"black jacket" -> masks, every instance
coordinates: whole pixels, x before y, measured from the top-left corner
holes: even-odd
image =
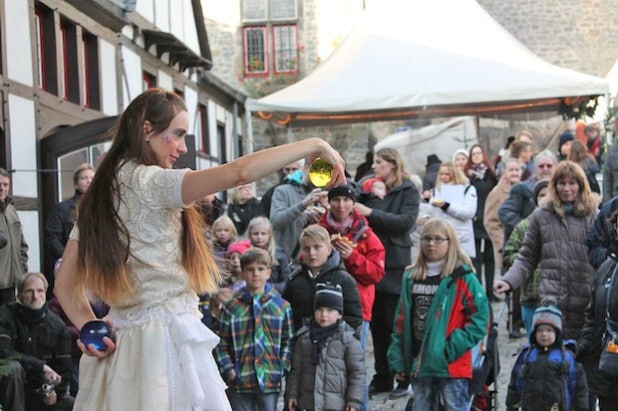
[[[600,211],[597,216],[594,223],[587,236],[586,243],[588,250],[588,255],[590,263],[595,269],[599,268],[611,251],[618,252],[618,244],[616,244],[616,232],[612,225],[608,220],[611,215],[618,207],[618,196],[614,198],[602,204]]]
[[[55,388],[59,397],[66,395],[70,379],[71,353],[71,338],[68,330],[64,323],[52,312],[45,306],[37,312],[24,307],[15,302],[0,306],[0,334],[7,334],[11,339],[11,346],[2,353],[2,357],[11,357],[15,356],[25,370],[27,377],[27,390],[35,390],[40,388],[43,382],[43,365],[47,364],[62,377],[62,382]]]
[[[76,220],[76,208],[79,198],[77,191],[74,196],[66,200],[55,205],[49,213],[45,227],[44,240],[44,245],[45,249],[53,258],[54,262],[62,256],[71,231]]]
[[[362,323],[362,312],[360,298],[355,279],[340,266],[341,260],[337,250],[333,251],[327,262],[320,272],[313,279],[308,272],[308,268],[304,263],[296,270],[292,274],[286,285],[282,297],[291,304],[295,331],[297,331],[314,316],[313,302],[316,284],[328,282],[342,287],[344,312],[343,319],[356,330]]]
[[[396,295],[400,294],[403,272],[406,266],[411,265],[411,252],[412,242],[410,235],[414,229],[419,210],[420,194],[411,181],[405,179],[401,185],[390,189],[382,201],[375,201],[375,196],[362,192],[359,197],[359,202],[366,204],[372,208],[372,212],[367,218],[370,226],[385,247],[385,265],[386,273],[382,280],[376,285],[376,291]]]
[[[259,200],[252,198],[246,203],[242,205],[235,203],[228,204],[227,214],[232,220],[235,226],[239,236],[243,236],[252,218],[262,215],[262,211]]]
[[[473,223],[475,239],[485,239],[489,240],[489,236],[486,231],[483,223],[484,219],[485,202],[490,192],[497,185],[497,180],[494,174],[487,170],[483,178],[481,179],[470,177],[470,184],[476,188],[477,196],[477,208]]]
[[[583,365],[586,372],[590,391],[598,395],[618,399],[618,379],[608,378],[599,373],[597,368],[599,359],[603,346],[603,336],[605,329],[606,301],[609,283],[617,262],[612,258],[607,258],[597,271],[592,286],[590,300],[585,312],[585,322],[578,341],[577,358]],[[610,316],[614,321],[618,321],[618,273],[610,292]]]

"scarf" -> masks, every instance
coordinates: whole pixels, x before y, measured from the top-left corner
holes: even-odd
[[[567,203],[563,204],[563,209],[566,215],[567,214],[573,214],[574,207],[574,203]]]
[[[317,365],[319,362],[320,352],[324,345],[326,341],[336,330],[341,322],[341,318],[337,322],[327,327],[322,327],[317,324],[315,320],[311,320],[309,336],[312,343],[312,349],[311,360],[313,365]]]
[[[35,324],[39,322],[46,317],[48,310],[48,306],[46,301],[41,308],[37,310],[31,309],[22,305],[18,303],[16,307],[16,312],[18,316],[22,319],[28,324]]]
[[[341,234],[345,234],[351,229],[354,219],[352,215],[348,216],[347,218],[340,222],[336,221],[332,216],[332,215],[329,211],[325,217],[330,228],[337,232]]]
[[[484,179],[486,173],[488,169],[486,165],[483,163],[479,163],[481,164],[473,164],[469,170],[469,177],[472,178],[481,180]]]

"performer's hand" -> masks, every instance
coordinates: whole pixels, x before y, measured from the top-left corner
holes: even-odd
[[[324,146],[321,152],[311,157],[308,162],[312,163],[317,157],[319,157],[327,162],[333,167],[331,179],[327,184],[328,187],[334,187],[340,184],[347,184],[347,180],[345,176],[345,161],[337,151],[328,143],[324,141]]]
[[[288,409],[291,411],[296,411],[298,406],[298,404],[297,399],[295,399],[291,398],[293,399],[289,399],[288,404]]]
[[[116,345],[113,340],[108,337],[103,337],[103,341],[106,346],[106,350],[102,351],[97,350],[93,344],[86,346],[82,343],[80,339],[77,340],[77,344],[81,351],[85,354],[92,357],[96,357],[100,359],[104,358],[110,355],[115,351]]]

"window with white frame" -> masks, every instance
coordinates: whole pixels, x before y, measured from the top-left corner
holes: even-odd
[[[267,41],[267,35],[266,26],[251,26],[243,28],[243,37],[245,73],[253,75],[258,74],[268,74]]]
[[[274,67],[275,73],[296,73],[298,69],[297,30],[297,25],[278,25],[273,27],[274,61]]]
[[[246,76],[266,76],[272,72],[276,74],[289,74],[298,72],[298,50],[297,21],[298,17],[297,0],[241,0],[241,10],[243,25],[243,47],[244,71]]]

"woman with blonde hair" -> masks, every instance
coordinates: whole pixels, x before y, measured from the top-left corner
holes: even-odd
[[[489,303],[473,270],[471,261],[460,245],[456,231],[448,221],[435,217],[424,224],[421,234],[421,250],[414,265],[407,268],[404,274],[401,296],[394,321],[395,327],[388,353],[389,364],[397,379],[403,380],[411,376],[414,394],[413,411],[436,410],[441,397],[447,410],[464,410],[469,408],[468,383],[472,376],[471,349],[483,339],[487,329],[489,318]]]
[[[519,253],[512,266],[506,273],[503,278],[495,283],[494,291],[500,293],[518,288],[532,275],[537,266],[542,270],[539,285],[539,299],[549,296],[556,299],[558,307],[563,314],[563,334],[566,339],[577,339],[584,323],[584,311],[589,300],[594,271],[588,259],[588,251],[586,245],[586,234],[593,225],[598,204],[592,195],[584,172],[580,166],[570,161],[561,161],[557,166],[549,183],[548,194],[543,205],[535,210],[529,218],[529,226]]]
[[[455,227],[461,244],[464,251],[472,258],[476,257],[476,251],[473,221],[476,214],[477,206],[477,192],[475,187],[469,183],[469,179],[465,175],[462,170],[451,162],[445,162],[441,164],[435,187],[432,191],[429,203],[433,206],[432,211],[432,216],[446,219]]]
[[[247,227],[251,219],[260,215],[262,210],[261,207],[260,202],[255,196],[255,192],[253,184],[249,183],[250,184],[242,184],[230,190],[230,197],[227,209],[227,214],[232,220],[240,237],[246,237],[246,233]]]
[[[260,179],[301,158],[321,158],[333,166],[332,184],[345,183],[343,158],[322,139],[308,139],[248,154],[226,164],[201,170],[172,169],[178,158],[188,152],[186,137],[190,129],[188,109],[179,95],[154,87],[138,95],[122,113],[113,132],[113,143],[103,159],[91,185],[80,202],[77,223],[70,236],[56,280],[55,293],[69,318],[80,330],[91,321],[96,319],[84,291],[91,290],[112,308],[105,320],[115,329],[115,341],[104,336],[104,349],[77,341],[84,355],[80,364],[80,387],[73,410],[230,410],[225,387],[211,352],[220,339],[200,322],[197,293],[213,293],[217,288],[220,276],[204,236],[203,219],[194,203],[206,195]]]
[[[411,262],[411,252],[412,242],[410,236],[418,216],[420,194],[410,179],[410,175],[405,169],[402,157],[396,149],[385,147],[376,151],[372,168],[375,177],[384,181],[388,190],[384,198],[378,201],[376,196],[369,196],[365,193],[360,193],[354,206],[359,213],[367,218],[369,225],[383,244],[385,251],[385,274],[381,281],[376,284],[376,291],[372,314],[371,332],[373,340],[376,372],[369,387],[369,394],[393,390],[393,377],[389,369],[386,352],[390,343],[394,313],[401,290],[401,281],[404,270]],[[404,381],[391,394],[394,398],[407,395],[408,384]]]

